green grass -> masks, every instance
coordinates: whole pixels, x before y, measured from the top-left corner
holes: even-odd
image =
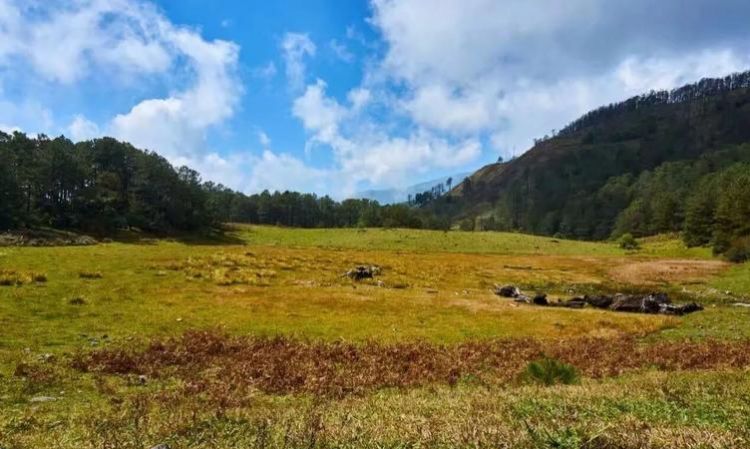
[[[118,447],[139,448],[168,439],[176,447],[207,447],[258,446],[264,435],[279,443],[287,436],[300,446],[310,446],[312,424],[320,418],[324,425],[314,446],[384,446],[473,447],[473,440],[492,446],[501,437],[522,447],[564,447],[590,441],[627,441],[621,447],[680,447],[678,442],[714,442],[704,447],[742,447],[748,436],[747,375],[740,372],[664,373],[656,370],[599,380],[582,379],[580,385],[535,387],[514,383],[503,387],[483,385],[478,379],[460,378],[455,388],[437,386],[410,390],[386,389],[372,394],[333,401],[307,396],[286,397],[256,393],[251,406],[218,410],[205,406],[204,398],[174,399],[174,379],[151,379],[145,387],[124,376],[83,374],[69,368],[71,354],[96,348],[141,345],[156,337],[181,334],[189,329],[218,328],[233,334],[290,335],[306,339],[391,342],[421,340],[442,344],[497,338],[567,338],[587,335],[609,338],[614,344],[622,333],[646,335],[645,343],[684,338],[750,339],[750,310],[730,304],[750,298],[750,264],[715,268],[703,273],[701,264],[687,277],[679,270],[652,278],[650,269],[632,271],[637,264],[669,264],[668,258],[704,263],[713,258],[707,248],[686,248],[674,235],[640,240],[639,251],[624,251],[614,242],[578,242],[508,233],[479,233],[372,229],[312,230],[238,226],[227,239],[211,241],[133,241],[84,247],[0,248],[0,269],[45,277],[46,281],[0,287],[0,447],[103,447],[102,434],[121,441]],[[494,283],[513,283],[532,293],[540,289],[554,297],[619,290],[662,290],[707,304],[706,311],[680,318],[518,306],[491,293]],[[354,283],[340,275],[360,262],[381,265],[384,273],[375,280]],[[21,364],[41,366],[37,380],[28,381],[13,374]],[[52,403],[30,403],[30,398],[44,394],[59,398]],[[56,355],[54,363],[39,362],[46,352]]]

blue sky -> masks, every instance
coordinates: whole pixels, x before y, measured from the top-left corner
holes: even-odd
[[[499,158],[522,154],[536,138],[559,128],[591,108],[649,90],[670,88],[708,76],[718,76],[750,68],[749,1],[678,0],[613,2],[602,0],[459,0],[315,0],[301,1],[113,0],[0,0],[0,129],[68,136],[74,140],[110,135],[164,155],[174,164],[195,167],[203,177],[249,193],[265,189],[293,189],[343,197],[368,188],[398,187],[473,169]]]

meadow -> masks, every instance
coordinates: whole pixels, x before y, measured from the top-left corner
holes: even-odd
[[[4,448],[150,448],[162,443],[171,448],[320,447],[725,448],[750,446],[750,308],[734,305],[750,301],[750,264],[731,265],[713,257],[707,248],[685,248],[676,235],[642,239],[639,251],[624,251],[612,242],[581,242],[506,233],[481,233],[378,229],[302,229],[233,225],[224,238],[211,240],[164,240],[129,238],[91,246],[0,247],[0,446]],[[534,307],[495,296],[494,284],[513,284],[528,292],[546,292],[552,299],[599,293],[667,291],[676,301],[700,301],[706,310],[682,317]],[[576,367],[576,381],[546,386],[524,375],[531,362],[550,357]],[[358,264],[379,265],[383,272],[374,278],[354,282],[343,274]]]

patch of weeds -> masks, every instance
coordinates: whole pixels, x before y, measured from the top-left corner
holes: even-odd
[[[548,386],[558,384],[569,385],[578,383],[580,379],[578,371],[574,366],[549,357],[546,357],[539,360],[530,362],[524,371],[523,376],[526,381]]]
[[[81,297],[76,297],[72,298],[67,302],[71,305],[75,305],[77,306],[86,304],[86,302],[85,298]]]
[[[83,271],[79,273],[79,278],[84,279],[101,279],[103,276],[101,272],[89,271]]]

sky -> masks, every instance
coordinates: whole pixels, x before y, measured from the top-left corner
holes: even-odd
[[[163,155],[175,165],[189,165],[207,179],[247,193],[286,189],[343,197],[365,189],[399,187],[475,169],[498,159],[523,154],[535,139],[562,127],[590,109],[654,89],[667,89],[698,80],[750,69],[750,1],[744,0],[313,0],[0,0],[0,130],[65,136],[76,141],[109,135]]]

